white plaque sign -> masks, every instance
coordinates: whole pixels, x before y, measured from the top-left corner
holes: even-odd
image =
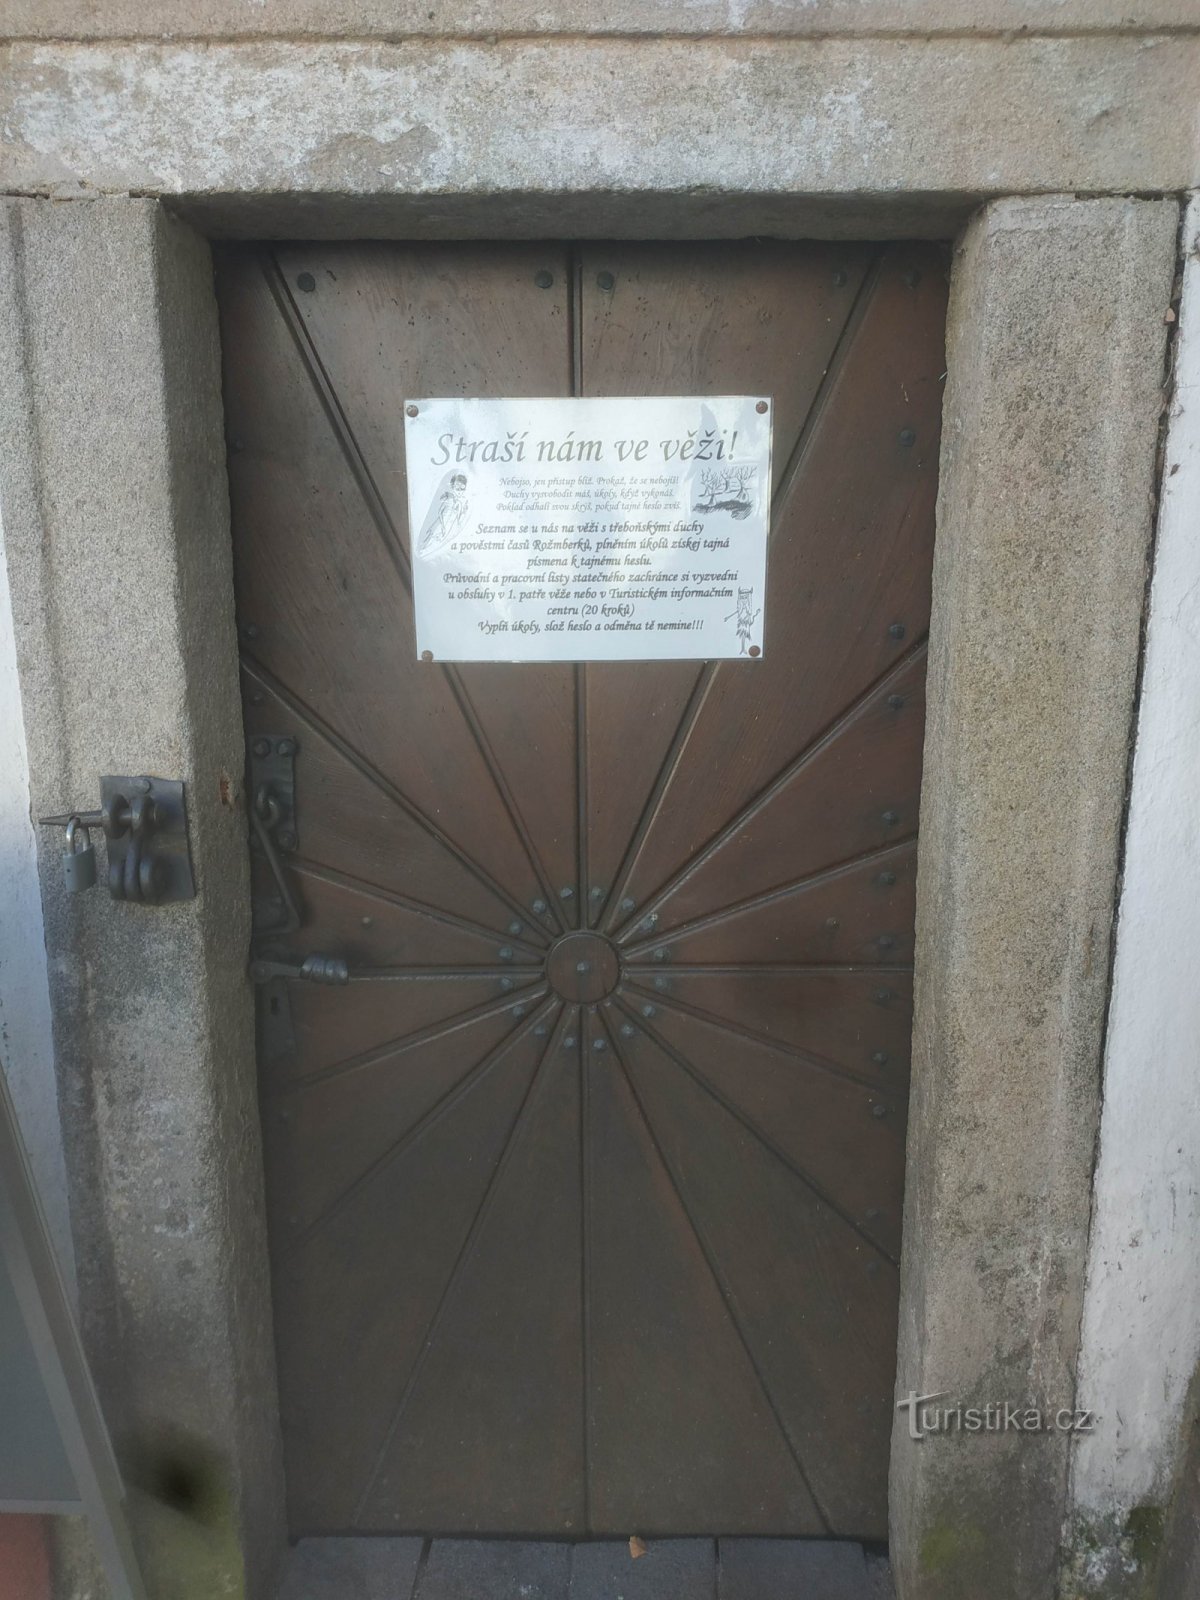
[[[766,552],[771,486],[771,409],[769,400],[754,396],[531,399],[424,399],[407,402],[405,430],[417,649],[425,659],[456,661],[537,661],[755,657],[762,655]]]

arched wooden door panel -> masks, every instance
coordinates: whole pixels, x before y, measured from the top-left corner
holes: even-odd
[[[286,1031],[260,1063],[282,1412],[293,1532],[884,1534],[893,1400],[925,655],[943,356],[944,262],[937,248],[753,243],[609,246],[317,245],[222,252],[219,273],[247,738],[294,738],[297,848],[285,859],[305,909],[300,929],[256,946],[284,961],[323,951],[350,963],[347,986],[285,985]],[[743,393],[773,395],[775,480],[762,660],[543,665],[421,664],[414,649],[402,417],[406,396]]]

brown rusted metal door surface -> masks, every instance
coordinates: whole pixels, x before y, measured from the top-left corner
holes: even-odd
[[[299,929],[273,937],[269,863],[255,856],[256,953],[285,964],[319,951],[349,963],[345,986],[278,977],[260,989],[260,1075],[281,1399],[292,1532],[883,1535],[894,1380],[925,665],[943,356],[945,260],[934,246],[740,244],[298,246],[226,250],[218,263],[247,740],[295,740],[295,824],[283,862],[303,910]],[[762,660],[560,665],[420,663],[414,645],[402,428],[406,397],[575,395],[770,394],[775,402],[774,490]]]

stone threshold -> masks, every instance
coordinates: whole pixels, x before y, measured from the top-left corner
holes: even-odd
[[[630,1541],[569,1542],[448,1538],[304,1538],[290,1551],[278,1600],[895,1600],[887,1558],[852,1542],[750,1538],[644,1540],[644,1553],[633,1556]]]

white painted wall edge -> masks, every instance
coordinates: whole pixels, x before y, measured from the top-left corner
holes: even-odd
[[[1200,1356],[1200,986],[1195,965],[1200,848],[1200,196],[1193,196],[1184,217],[1185,273],[1136,740],[1104,1070],[1103,1108],[1082,1334],[1079,1402],[1100,1415],[1095,1432],[1076,1441],[1071,1501],[1083,1520],[1124,1519],[1134,1506],[1167,1504],[1176,1465],[1188,1386]]]
[[[70,1295],[75,1293],[74,1258],[55,1072],[46,951],[33,822],[31,818],[28,760],[19,683],[3,523],[0,519],[0,1066],[7,1079],[48,1223]]]

